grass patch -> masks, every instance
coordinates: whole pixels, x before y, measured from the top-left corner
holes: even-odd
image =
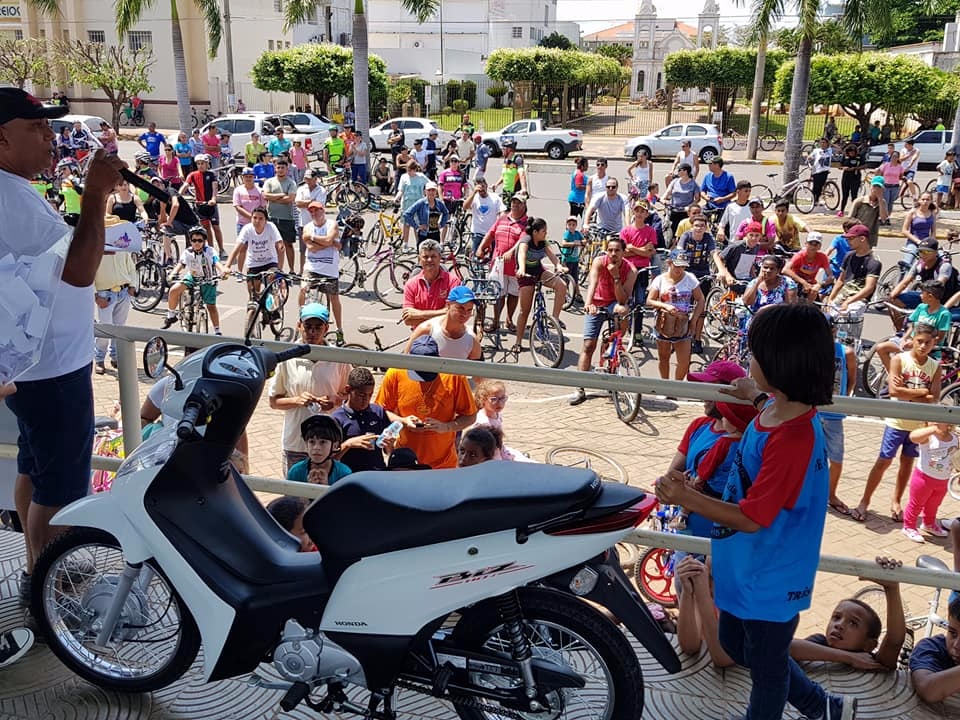
[[[490,108],[482,110],[474,109],[468,111],[472,122],[479,131],[485,132],[499,130],[515,120],[521,119],[518,115],[515,119],[513,108],[507,108],[495,109]],[[442,114],[436,113],[429,116],[443,129],[449,131],[456,130],[461,124],[461,115],[456,113],[450,114]],[[533,110],[528,117],[535,117]]]

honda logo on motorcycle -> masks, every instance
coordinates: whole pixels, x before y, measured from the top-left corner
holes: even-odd
[[[480,581],[504,574],[525,570],[534,566],[530,565],[519,565],[514,561],[471,571],[466,571],[437,576],[437,582],[429,589],[433,589]]]

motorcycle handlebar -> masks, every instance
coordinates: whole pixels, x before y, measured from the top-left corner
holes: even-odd
[[[182,418],[177,426],[176,433],[181,440],[185,440],[191,437],[195,431],[196,424],[199,418],[202,409],[199,403],[190,402],[185,406]]]
[[[277,353],[276,354],[276,361],[278,364],[287,360],[302,356],[309,354],[311,348],[309,344],[302,344]]]

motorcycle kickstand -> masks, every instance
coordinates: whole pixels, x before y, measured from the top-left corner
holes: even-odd
[[[139,577],[142,567],[142,563],[131,564],[127,563],[119,579],[116,591],[96,639],[97,646],[107,647],[108,642],[113,633],[125,605],[131,589],[134,583]]]

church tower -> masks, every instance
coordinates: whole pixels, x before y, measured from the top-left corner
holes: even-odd
[[[720,14],[718,5],[716,0],[706,0],[704,7],[698,17],[697,47],[704,47],[704,35],[706,31],[710,31],[710,48],[716,49],[718,43]]]

